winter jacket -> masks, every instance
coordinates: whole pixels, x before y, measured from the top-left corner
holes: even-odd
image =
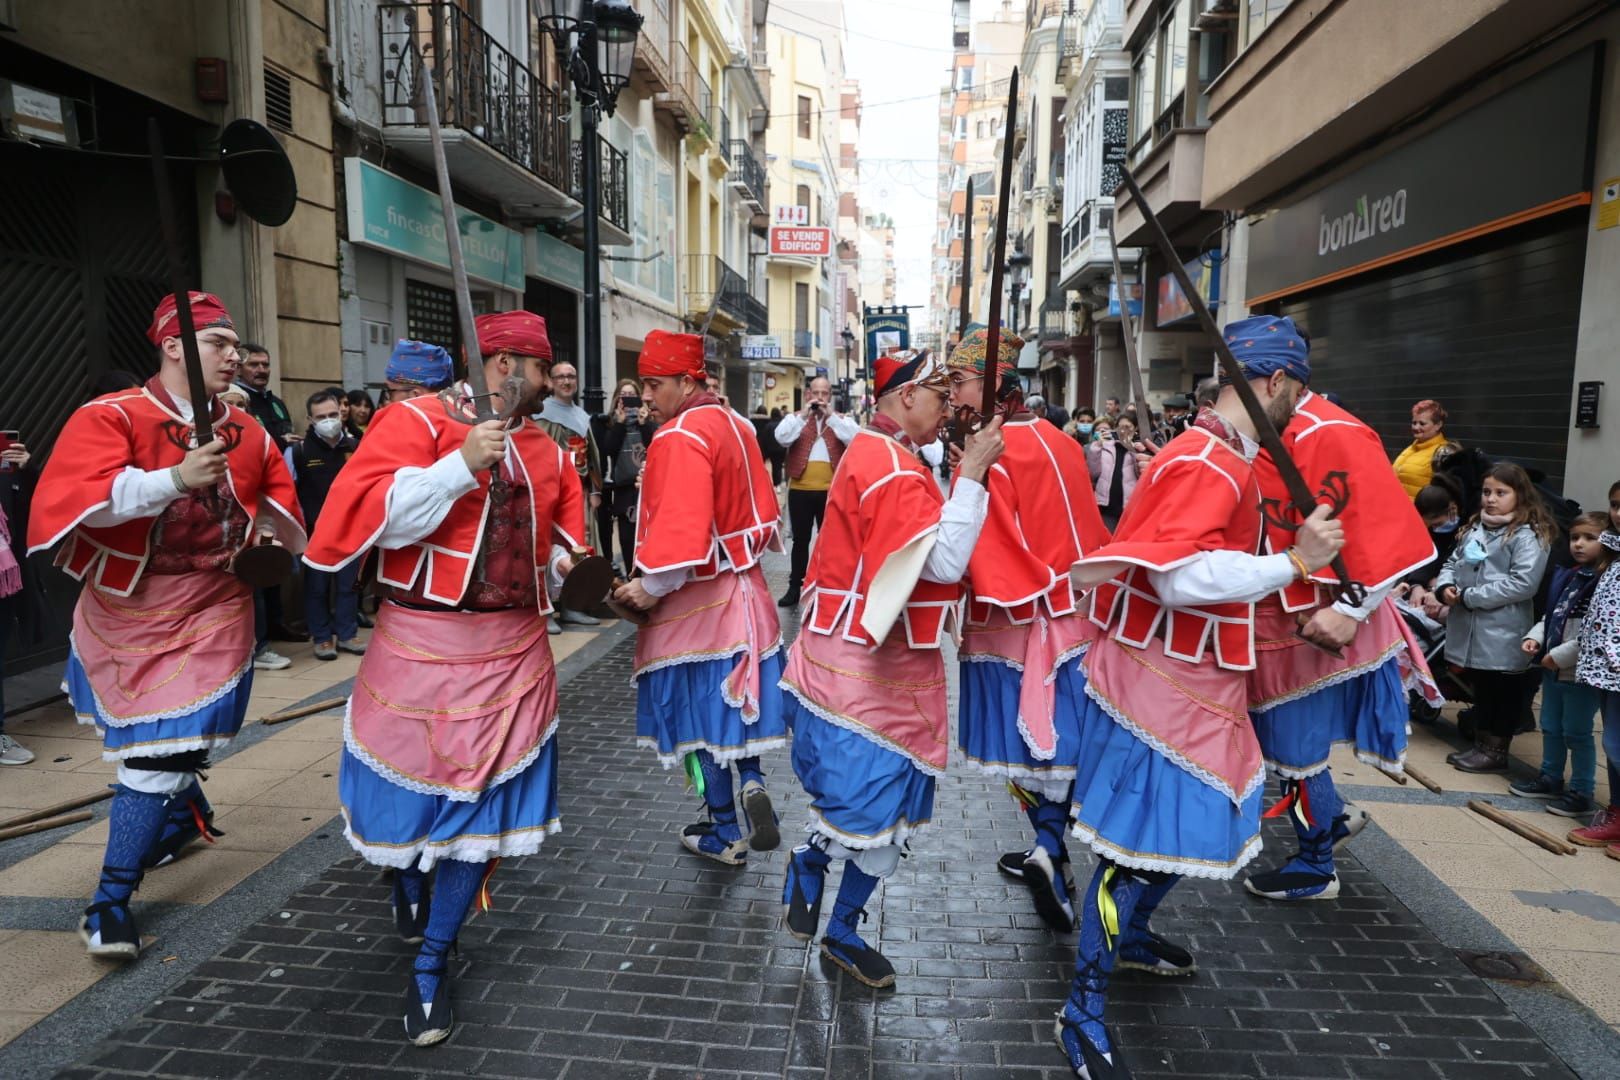
[[[1576,681],[1610,692],[1620,692],[1620,558],[1612,562],[1592,594],[1581,630],[1579,658],[1576,669]],[[1620,552],[1620,534],[1605,532],[1601,541],[1609,548]]]
[[[1393,467],[1409,497],[1415,497],[1420,490],[1429,483],[1434,471],[1433,460],[1435,451],[1447,441],[1443,434],[1437,434],[1425,440],[1415,441],[1400,451],[1393,461]]]
[[[1580,632],[1590,597],[1581,594],[1591,592],[1592,572],[1570,567],[1554,569],[1548,576],[1548,586],[1545,607],[1547,614],[1527,632],[1526,638],[1535,641],[1541,648],[1541,656],[1550,657],[1558,667],[1557,679],[1561,682],[1571,683],[1575,681],[1575,669],[1578,661]],[[1555,615],[1560,605],[1567,602],[1568,609],[1562,626],[1555,629],[1558,640],[1548,640],[1549,624],[1556,623]]]
[[[1446,661],[1464,668],[1511,673],[1526,670],[1530,661],[1521,646],[1534,621],[1534,602],[1547,562],[1549,550],[1531,526],[1491,528],[1477,522],[1459,533],[1457,545],[1437,579],[1436,592],[1454,584],[1460,592],[1459,602],[1451,607],[1447,618]],[[1467,557],[1476,546],[1484,549],[1485,558],[1475,563]]]
[[[1093,482],[1097,506],[1107,507],[1111,496],[1116,454],[1124,453],[1123,467],[1121,471],[1122,496],[1121,503],[1122,508],[1128,502],[1139,478],[1139,466],[1135,454],[1130,452],[1125,444],[1111,440],[1099,440],[1086,447],[1086,454],[1090,476]]]

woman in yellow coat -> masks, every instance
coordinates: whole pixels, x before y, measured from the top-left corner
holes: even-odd
[[[1412,409],[1411,429],[1413,442],[1394,458],[1393,466],[1409,497],[1413,497],[1432,480],[1435,452],[1448,443],[1442,428],[1448,414],[1437,401],[1426,399],[1416,403]]]

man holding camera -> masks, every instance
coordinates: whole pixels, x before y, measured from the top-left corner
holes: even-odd
[[[817,375],[807,386],[805,408],[782,419],[775,430],[775,438],[787,451],[787,474],[790,480],[787,507],[792,538],[790,587],[777,603],[784,608],[797,605],[808,562],[812,530],[819,530],[824,517],[832,476],[846,447],[859,431],[856,420],[832,410],[830,379]]]

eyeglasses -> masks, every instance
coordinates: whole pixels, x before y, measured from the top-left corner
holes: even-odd
[[[216,336],[199,337],[201,342],[209,345],[223,353],[229,354],[240,355],[238,343]],[[262,362],[268,367],[268,359]]]

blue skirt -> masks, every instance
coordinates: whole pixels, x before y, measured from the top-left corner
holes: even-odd
[[[1088,695],[1078,715],[1080,753],[1072,806],[1072,836],[1087,842],[1096,853],[1127,866],[1207,878],[1230,879],[1260,851],[1259,831],[1263,786],[1257,785],[1238,807],[1222,792],[1199,779],[1120,724]]]
[[[757,755],[785,744],[789,729],[782,712],[781,695],[775,690],[784,666],[782,649],[760,661],[760,715],[754,723],[744,723],[741,708],[728,704],[721,694],[727,678],[736,667],[735,657],[676,664],[647,672],[637,679],[637,742],[654,749],[665,768],[675,766],[687,752],[704,749],[722,763]]]
[[[867,737],[831,723],[804,705],[795,695],[783,689],[779,699],[793,731],[792,766],[812,804],[813,830],[855,849],[901,844],[931,820],[936,779],[916,767],[907,757],[878,745]]]
[[[71,648],[62,679],[79,722],[96,725],[103,738],[105,760],[120,760],[132,757],[159,757],[196,749],[209,750],[226,745],[239,731],[247,710],[254,673],[251,663],[232,687],[213,700],[184,715],[121,726],[112,726],[98,708],[93,688],[77,655]]]
[[[1374,669],[1251,716],[1266,763],[1290,778],[1308,776],[1325,769],[1334,744],[1352,744],[1359,760],[1393,770],[1404,763],[1408,737],[1409,710],[1398,658],[1391,657]]]
[[[345,747],[341,755],[338,788],[347,837],[358,853],[374,864],[400,868],[418,864],[424,871],[442,859],[481,863],[493,858],[526,855],[539,851],[545,836],[560,830],[557,791],[557,738],[553,734],[527,769],[490,789],[475,801],[459,801],[409,790],[384,778]]]
[[[965,759],[980,770],[1012,780],[1055,801],[1067,800],[1078,758],[1079,736],[1077,714],[1085,701],[1082,656],[1075,656],[1059,667],[1054,688],[1054,723],[1057,736],[1055,757],[1046,761],[1033,756],[1018,728],[1020,690],[1024,673],[1005,664],[993,661],[961,662],[959,668],[958,746]]]

